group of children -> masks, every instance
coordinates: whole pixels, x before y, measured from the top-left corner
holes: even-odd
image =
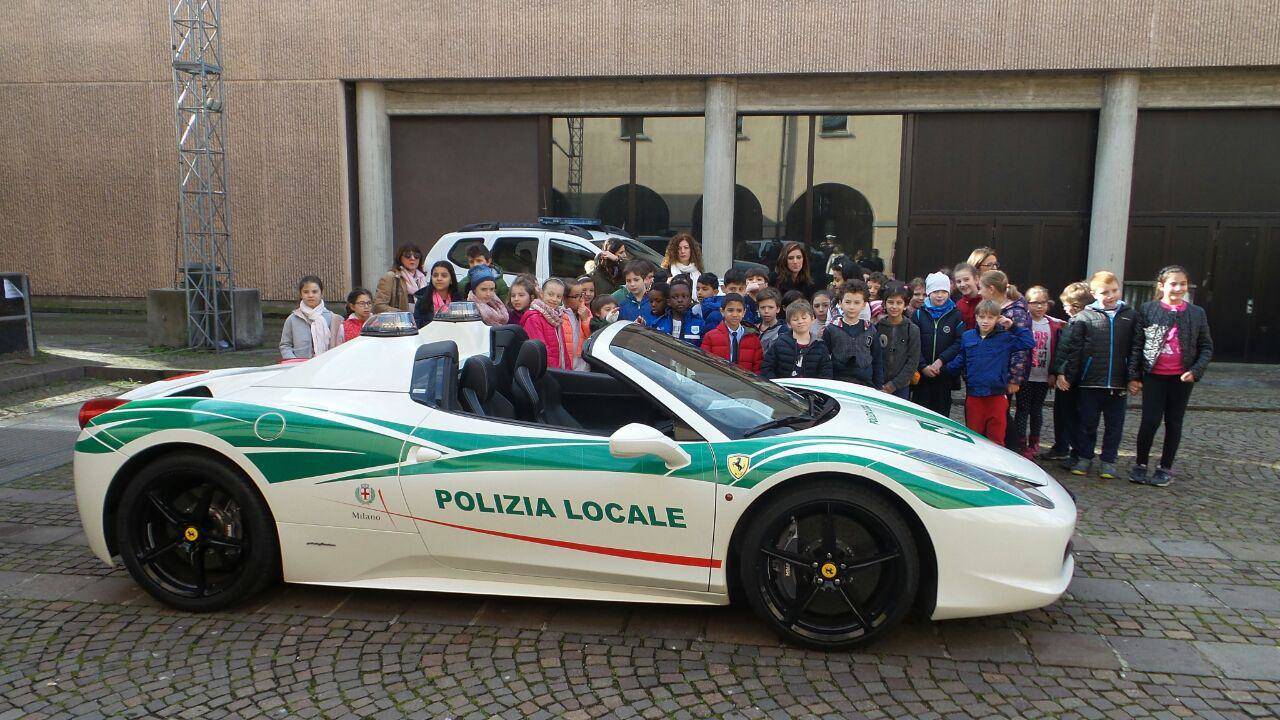
[[[1104,427],[1098,471],[1101,478],[1114,478],[1128,394],[1143,393],[1143,415],[1131,481],[1158,486],[1169,484],[1191,388],[1213,356],[1204,310],[1186,301],[1188,273],[1177,265],[1164,268],[1157,279],[1159,298],[1136,309],[1124,304],[1119,279],[1106,270],[1068,286],[1059,296],[1070,322],[1050,316],[1050,291],[1039,285],[1017,294],[1003,272],[967,262],[904,284],[876,272],[861,277],[837,263],[832,284],[808,297],[795,288],[782,295],[763,270],[729,269],[722,280],[709,272],[674,275],[641,258],[622,265],[620,288],[598,296],[592,276],[539,282],[531,275],[519,275],[508,287],[482,244],[467,250],[469,270],[459,283],[449,262],[437,262],[412,295],[419,325],[454,299],[474,301],[486,325],[517,324],[546,345],[548,368],[587,370],[581,349],[590,334],[615,321],[636,322],[766,378],[814,377],[842,380],[880,389],[949,417],[953,391],[964,385],[966,426],[1032,459],[1060,460],[1077,476],[1091,471],[1100,423]],[[359,287],[349,293],[346,319],[333,318],[323,307],[320,279],[308,276],[299,285],[300,305],[286,323],[281,349],[283,357],[309,357],[356,335],[375,307],[374,295]],[[1040,454],[1044,404],[1054,389],[1054,446]],[[1160,464],[1154,472],[1147,470],[1154,434],[1163,420],[1167,430]]]

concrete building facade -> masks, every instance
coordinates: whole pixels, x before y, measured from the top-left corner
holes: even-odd
[[[261,288],[266,299],[287,299],[303,272],[325,276],[331,298],[383,271],[395,242],[429,240],[433,223],[454,223],[458,202],[441,188],[448,178],[495,190],[486,219],[512,219],[552,208],[559,171],[552,143],[559,119],[645,117],[654,137],[647,148],[603,136],[595,145],[615,154],[636,147],[636,184],[644,174],[677,200],[666,230],[694,224],[694,200],[709,265],[723,268],[734,251],[735,184],[751,190],[765,219],[786,226],[777,202],[829,181],[856,189],[873,209],[874,245],[905,275],[961,259],[960,247],[996,243],[1030,281],[1052,267],[1073,278],[1104,265],[1144,280],[1163,259],[1194,265],[1208,296],[1223,261],[1249,256],[1240,272],[1276,264],[1280,232],[1280,149],[1268,138],[1280,135],[1280,5],[1276,0],[1163,1],[909,0],[808,2],[673,0],[368,3],[357,8],[330,0],[298,6],[259,0],[223,3],[236,284]],[[107,4],[54,0],[9,8],[0,43],[0,269],[30,272],[37,294],[131,297],[174,284],[176,169],[167,21],[164,11],[145,3]],[[1218,299],[1214,314],[1248,337],[1236,354],[1248,358],[1280,357],[1279,298],[1253,277],[1234,280],[1248,292]],[[1189,146],[1206,147],[1189,178],[1224,178],[1241,190],[1210,206],[1169,186],[1179,169],[1160,165]],[[531,179],[449,163],[482,156],[494,138],[511,138],[511,165]],[[802,129],[826,115],[851,117],[853,139],[821,138],[809,153]],[[616,171],[623,163],[597,155],[600,194],[632,180]],[[758,148],[781,147],[787,122],[799,140],[790,165]],[[683,129],[679,152],[660,148],[662,124]]]

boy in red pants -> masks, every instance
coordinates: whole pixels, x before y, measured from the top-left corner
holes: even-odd
[[[1015,327],[1007,331],[998,327],[1002,308],[992,300],[983,300],[975,309],[976,327],[962,334],[960,351],[947,365],[947,372],[953,375],[963,374],[966,382],[966,426],[1003,446],[1006,431],[1008,408],[1007,393],[1014,353],[1031,350],[1035,345],[1034,335],[1028,327]]]

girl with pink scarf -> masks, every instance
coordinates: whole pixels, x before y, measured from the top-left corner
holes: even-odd
[[[552,277],[543,284],[542,297],[533,301],[530,307],[521,320],[521,324],[530,339],[541,340],[547,347],[547,368],[552,369],[571,369],[563,364],[568,357],[565,350],[561,331],[564,319],[564,312],[560,305],[565,291],[565,284],[561,281]]]

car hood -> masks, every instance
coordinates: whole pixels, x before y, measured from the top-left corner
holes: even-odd
[[[842,407],[833,418],[816,426],[800,430],[797,434],[820,436],[836,436],[889,442],[926,450],[988,470],[1007,474],[1038,484],[1044,483],[1049,477],[1037,464],[991,441],[961,424],[901,398],[842,381],[807,379],[778,380],[781,385],[795,389],[811,389],[836,398]]]

